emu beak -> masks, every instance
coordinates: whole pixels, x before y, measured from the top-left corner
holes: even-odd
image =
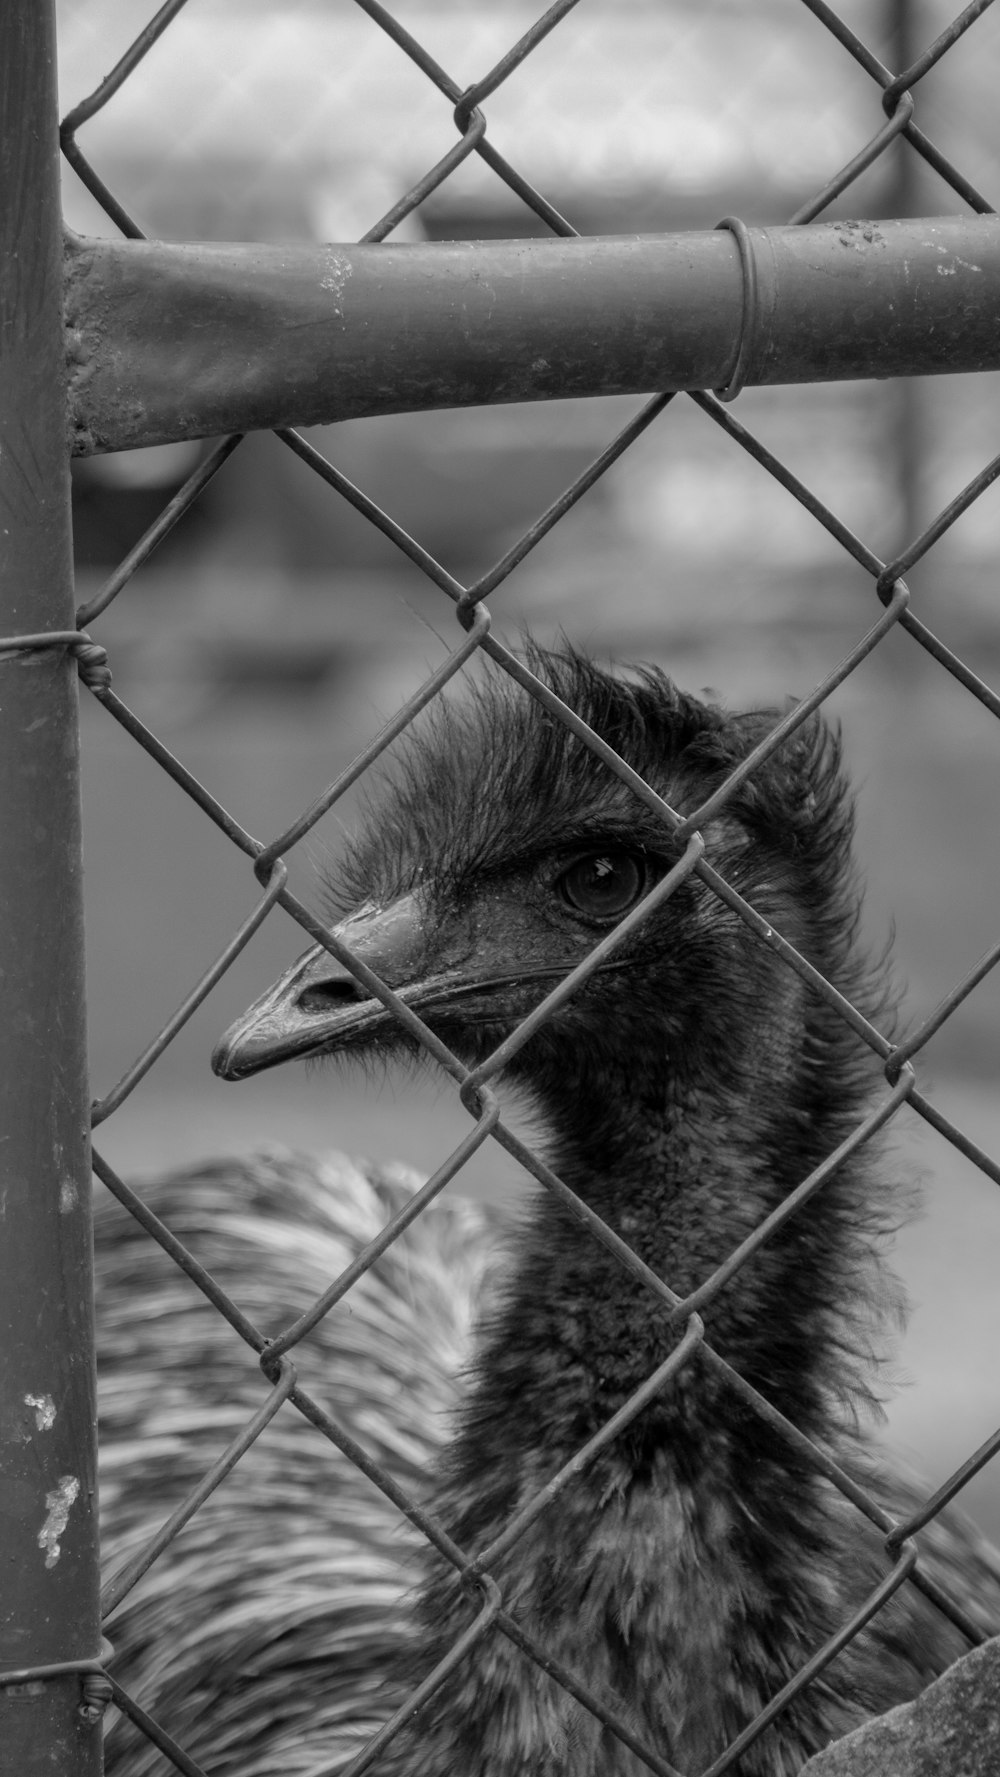
[[[210,1065],[222,1079],[239,1080],[290,1059],[320,1052],[389,1021],[390,1015],[324,947],[318,945],[309,950],[228,1029],[215,1047]],[[364,909],[337,927],[334,934],[391,987],[404,987],[413,982],[425,950],[422,911],[415,896],[408,895],[384,909]],[[424,989],[445,984],[419,983]]]

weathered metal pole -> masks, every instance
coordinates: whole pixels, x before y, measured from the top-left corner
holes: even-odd
[[[88,1102],[85,1047],[76,661],[64,646],[0,647],[0,1483],[0,1771],[7,1777],[98,1777],[102,1767],[100,1715],[87,1666],[99,1655]],[[53,0],[8,0],[0,9],[0,638],[73,628]]]
[[[640,237],[301,247],[70,240],[67,251],[67,316],[73,448],[81,454],[278,426],[321,424],[361,415],[588,395],[713,388],[729,383],[737,364],[747,385],[1000,369],[1000,218],[993,215],[743,230]]]
[[[924,518],[925,473],[927,454],[926,404],[923,387],[917,377],[899,378],[887,407],[891,431],[887,444],[891,460],[895,461],[899,519],[897,533],[885,541],[889,555],[904,549],[920,532]],[[925,197],[924,162],[906,139],[900,137],[893,146],[891,163],[893,175],[887,208],[893,217],[911,217],[920,215]],[[912,66],[922,47],[921,34],[926,28],[922,17],[917,19],[914,0],[888,0],[889,65],[899,73]],[[921,82],[916,95],[919,107],[925,93]]]

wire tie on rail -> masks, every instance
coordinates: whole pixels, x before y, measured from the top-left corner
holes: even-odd
[[[748,227],[743,221],[735,217],[726,217],[715,225],[717,230],[726,230],[733,234],[738,248],[742,272],[743,300],[738,349],[733,370],[725,386],[715,390],[716,397],[723,402],[731,402],[743,391],[757,342],[759,304],[757,269],[753,245]]]

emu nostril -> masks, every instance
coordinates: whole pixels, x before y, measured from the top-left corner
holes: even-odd
[[[313,983],[303,989],[296,999],[296,1006],[303,1013],[328,1013],[339,1008],[351,1006],[369,997],[358,983],[345,974],[345,978]]]

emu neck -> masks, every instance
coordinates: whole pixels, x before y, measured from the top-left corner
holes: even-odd
[[[704,1769],[834,1624],[839,1606],[823,1572],[830,1510],[813,1478],[697,1354],[656,1399],[488,1566],[501,1586],[506,1609],[660,1750],[687,1770]],[[481,1553],[673,1349],[683,1330],[609,1252],[546,1195],[521,1233],[514,1282],[479,1355],[476,1380],[434,1505],[463,1549]],[[760,1117],[726,1104],[726,1093],[677,1089],[656,1100],[637,1098],[634,1078],[627,1114],[620,1093],[576,1097],[589,1110],[553,1132],[550,1157],[562,1176],[680,1294],[700,1282],[792,1184]],[[638,1777],[643,1767],[496,1633],[479,1643],[424,1724],[423,1769],[505,1777],[530,1769],[541,1777]],[[836,1234],[836,1217],[824,1216],[809,1254],[787,1239],[735,1280],[707,1317],[710,1341],[799,1425],[823,1433],[825,1288],[817,1281],[818,1253]],[[784,1777],[851,1717],[809,1697],[741,1765],[741,1777]],[[434,1563],[421,1605],[423,1650],[407,1677],[422,1677],[469,1620],[452,1576]],[[387,1772],[412,1777],[406,1740]]]
[[[748,1091],[746,1080],[696,1082],[679,1077],[626,1077],[580,1080],[579,1087],[560,1099],[579,1108],[561,1121],[552,1098],[541,1106],[550,1119],[549,1159],[561,1178],[681,1297],[700,1285],[840,1140],[839,1115],[796,1106],[792,1081]],[[506,1313],[483,1354],[481,1388],[499,1390],[505,1377],[527,1402],[537,1394],[545,1401],[530,1435],[557,1448],[561,1419],[575,1448],[585,1420],[596,1430],[669,1353],[683,1332],[659,1299],[546,1193],[536,1205],[518,1255],[517,1276]],[[751,1259],[705,1311],[707,1338],[753,1385],[804,1428],[822,1436],[831,1371],[838,1365],[829,1334],[839,1286],[852,1271],[850,1220],[843,1208],[858,1187],[849,1173],[838,1179]],[[682,1433],[691,1408],[683,1387],[651,1417],[672,1440]],[[563,1410],[552,1399],[557,1387],[575,1402]]]

